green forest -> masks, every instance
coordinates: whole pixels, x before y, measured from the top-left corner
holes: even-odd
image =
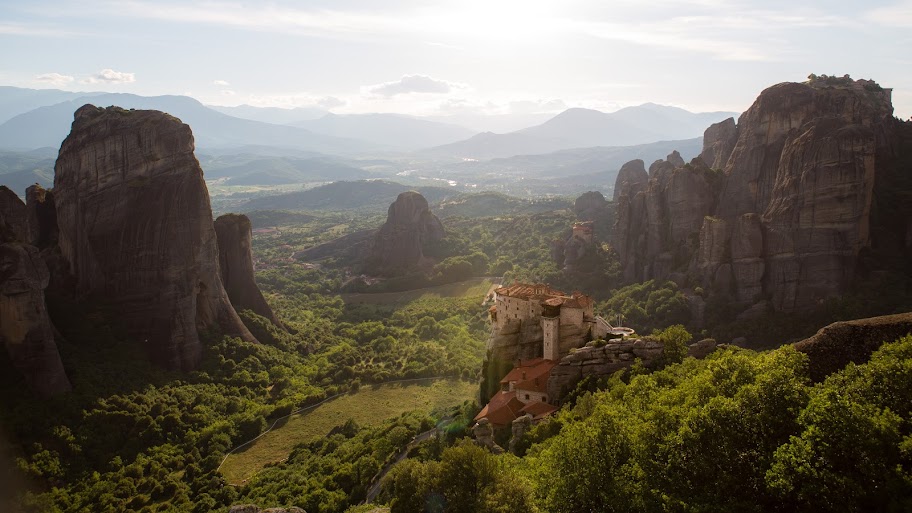
[[[528,214],[445,218],[447,237],[424,250],[438,262],[431,270],[368,284],[359,280],[355,247],[341,243],[311,262],[295,254],[377,226],[384,219],[380,213],[257,214],[254,244],[258,283],[287,332],[248,310],[239,314],[261,344],[252,344],[217,333],[206,333],[203,365],[192,373],[166,372],[151,365],[104,304],[76,304],[51,296],[48,307],[63,329],[60,351],[75,389],[68,396],[43,401],[30,396],[5,355],[0,356],[0,416],[10,468],[0,468],[0,479],[21,490],[14,503],[33,512],[225,512],[231,504],[254,503],[261,507],[297,506],[313,512],[370,511],[361,504],[377,473],[414,436],[446,420],[441,434],[418,446],[386,478],[378,502],[396,511],[704,511],[908,510],[911,505],[888,497],[910,497],[909,464],[912,363],[912,338],[884,346],[869,363],[850,367],[818,384],[808,379],[806,357],[787,347],[763,353],[728,347],[703,360],[683,359],[682,345],[663,370],[651,374],[640,368],[595,382],[585,381],[556,415],[532,429],[521,444],[523,456],[491,454],[470,442],[470,428],[480,400],[429,411],[423,408],[367,426],[343,419],[323,439],[299,443],[283,462],[271,463],[242,485],[230,485],[218,468],[228,452],[291,413],[340,393],[353,394],[363,387],[405,379],[446,377],[479,383],[489,327],[482,289],[461,295],[413,294],[385,302],[345,302],[348,293],[394,293],[484,277],[547,283],[567,291],[580,290],[597,299],[596,312],[650,334],[674,325],[685,340],[713,337],[725,343],[736,334],[750,333],[770,347],[811,334],[825,323],[883,308],[901,308],[903,300],[889,296],[874,304],[866,300],[875,288],[827,305],[812,316],[778,316],[743,322],[732,320],[723,304],[709,306],[706,326],[693,326],[689,301],[703,290],[660,280],[621,287],[617,257],[607,243],[595,242],[585,270],[563,272],[551,257],[552,241],[568,238],[575,216],[569,209]],[[881,291],[899,290],[887,283]]]

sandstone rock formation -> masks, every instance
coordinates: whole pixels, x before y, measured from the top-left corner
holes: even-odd
[[[714,169],[724,169],[737,141],[738,137],[735,120],[732,117],[714,124],[705,130],[703,138],[703,150],[699,157],[709,166]]]
[[[423,253],[423,245],[445,238],[445,230],[438,218],[430,211],[427,200],[417,192],[409,191],[400,194],[388,210],[388,219],[375,235],[371,249],[365,263],[365,270],[370,273],[380,275],[392,275],[407,272],[430,264]]]
[[[481,418],[472,429],[473,435],[477,444],[488,449],[495,454],[500,454],[504,452],[503,448],[496,444],[493,437],[494,433],[493,427],[487,418]]]
[[[58,233],[57,214],[52,191],[45,189],[37,184],[26,188],[26,201],[29,231],[30,243],[41,249],[57,242]]]
[[[0,185],[0,240],[29,242],[30,238],[28,226],[28,215],[26,206],[14,192],[5,186]]]
[[[576,387],[577,383],[588,376],[598,376],[609,375],[615,372],[632,366],[638,357],[648,368],[662,356],[664,348],[663,344],[656,340],[646,338],[644,339],[611,341],[601,347],[589,346],[583,347],[561,359],[558,365],[552,369],[547,386],[548,397],[555,398],[562,398]]]
[[[0,337],[14,365],[23,375],[32,390],[42,396],[49,396],[69,391],[71,387],[59,355],[54,335],[54,329],[46,311],[44,291],[49,281],[49,273],[36,247],[12,242],[0,244]]]
[[[912,312],[833,323],[821,329],[814,336],[793,344],[797,350],[807,354],[809,359],[808,370],[813,381],[822,381],[827,375],[842,369],[851,362],[862,365],[883,343],[888,343],[912,333]]]
[[[608,204],[601,192],[595,191],[588,191],[579,196],[575,201],[573,210],[579,220],[584,221],[597,221],[603,217]]]
[[[522,445],[524,436],[532,426],[533,416],[527,413],[513,420],[511,424],[511,435],[508,448],[509,452],[521,456],[518,451]]]
[[[617,177],[613,195],[613,201],[618,202],[622,192],[625,192],[632,197],[638,192],[646,188],[650,175],[646,173],[643,160],[637,159],[626,163],[620,169]]]
[[[619,176],[616,190],[619,200],[614,240],[626,281],[664,279],[673,273],[690,278],[690,286],[700,286],[714,294],[723,294],[745,309],[767,298],[775,311],[798,311],[811,308],[828,298],[844,293],[853,284],[860,250],[877,245],[874,238],[889,215],[874,215],[890,190],[891,174],[902,173],[894,163],[901,153],[911,151],[897,140],[897,132],[908,132],[903,123],[893,118],[889,91],[869,81],[848,79],[838,84],[784,83],[766,89],[735,126],[732,118],[712,126],[705,133],[703,154],[688,165],[678,166],[672,158],[652,164],[647,188]],[[910,221],[898,221],[881,240],[904,237]],[[897,217],[907,218],[909,207]]]
[[[221,279],[232,305],[238,310],[248,309],[268,319],[277,326],[282,327],[282,325],[266,302],[254,279],[254,266],[251,248],[252,233],[250,220],[245,215],[233,214],[225,214],[216,219],[214,225],[217,237],[219,252],[219,266],[221,273]]]
[[[70,390],[70,385],[59,355],[55,339],[55,331],[46,311],[44,292],[49,282],[49,272],[37,248],[26,243],[29,237],[26,205],[9,189],[0,186],[0,341],[5,347],[13,364],[22,374],[33,391],[45,397]]]
[[[256,505],[250,504],[246,504],[244,505],[235,505],[230,507],[228,513],[306,513],[306,511],[297,507],[292,507],[282,508],[284,507],[262,509]]]
[[[87,105],[76,111],[71,132],[61,146],[55,169],[54,197],[57,211],[60,250],[74,278],[76,297],[101,299],[118,308],[124,324],[137,339],[144,340],[153,361],[168,368],[193,369],[201,357],[200,329],[219,327],[224,333],[255,342],[231,305],[221,281],[218,262],[218,250],[208,193],[199,164],[194,155],[194,141],[189,127],[176,118],[157,111],[129,111],[114,107],[105,109]]]

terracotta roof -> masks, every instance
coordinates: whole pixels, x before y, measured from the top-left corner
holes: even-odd
[[[536,358],[531,360],[521,361],[520,365],[511,370],[500,382],[502,384],[513,382],[521,383],[519,382],[533,381],[537,378],[546,383],[551,370],[557,365],[557,363],[543,358]],[[533,390],[530,387],[525,390]]]
[[[534,402],[526,405],[520,410],[520,414],[530,414],[533,416],[533,420],[538,420],[545,417],[558,410],[556,406],[543,402]]]
[[[483,418],[487,418],[492,425],[499,427],[507,426],[519,416],[519,411],[523,408],[524,404],[517,398],[515,392],[498,392],[473,420],[477,421]]]
[[[494,305],[490,307],[488,311],[491,313],[497,312],[496,311],[496,305]]]
[[[547,284],[531,284],[517,283],[508,287],[501,287],[495,290],[495,294],[504,296],[527,300],[542,300],[542,305],[553,306],[565,306],[571,308],[585,308],[593,304],[592,298],[580,292],[574,292],[570,295],[558,290],[550,288]]]
[[[544,298],[558,296],[565,296],[564,292],[554,289],[544,284],[533,284],[517,283],[507,287],[501,287],[495,290],[495,294],[522,299]]]

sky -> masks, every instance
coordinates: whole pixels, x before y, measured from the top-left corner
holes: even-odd
[[[556,113],[571,106],[609,111],[649,102],[682,107],[692,111],[744,111],[764,88],[783,81],[803,81],[811,73],[874,79],[884,87],[892,87],[896,115],[909,119],[912,109],[912,0],[848,1],[591,0],[466,0],[452,1],[360,0],[264,1],[90,0],[84,1],[0,0],[0,85],[80,91],[128,92],[142,95],[185,94],[214,105],[317,106],[338,113],[389,112],[417,115]]]

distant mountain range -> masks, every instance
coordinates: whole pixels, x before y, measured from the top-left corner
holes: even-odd
[[[360,181],[340,181],[303,191],[261,197],[252,199],[240,206],[240,211],[267,210],[337,210],[388,208],[400,193],[412,190],[418,191],[431,203],[438,202],[446,198],[458,196],[463,191],[452,188],[438,187],[415,187],[383,180],[362,180]]]
[[[693,113],[679,108],[652,104],[645,104],[637,107],[628,107],[612,113],[605,113],[594,110],[577,108],[569,109],[539,125],[504,134],[482,133],[465,140],[429,149],[423,153],[434,157],[484,160],[522,155],[544,154],[566,149],[605,146],[615,147],[637,145],[666,140],[689,139],[702,136],[704,130],[711,124],[736,115],[730,112]]]
[[[272,124],[233,117],[208,108],[193,98],[182,96],[168,96],[146,97],[129,94],[103,94],[89,97],[81,97],[48,106],[41,107],[13,117],[0,126],[0,149],[27,150],[43,147],[58,147],[69,132],[75,110],[88,103],[100,106],[116,105],[125,108],[161,110],[175,116],[191,126],[198,147],[235,147],[245,145],[258,145],[284,147],[327,153],[350,153],[374,150],[374,146],[364,142],[313,133],[303,128]]]
[[[377,114],[338,115],[328,114],[318,119],[304,121],[293,124],[315,132],[341,137],[364,140],[380,145],[403,150],[416,150],[444,144],[473,136],[475,132],[461,126],[395,114]]]

